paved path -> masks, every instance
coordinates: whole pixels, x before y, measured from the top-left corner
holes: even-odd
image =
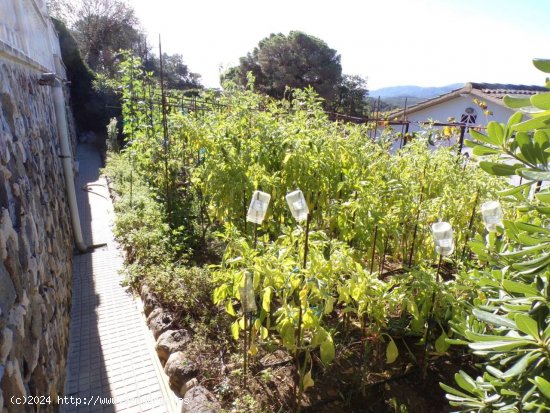
[[[141,412],[170,413],[175,411],[175,397],[166,384],[167,380],[154,351],[154,340],[147,328],[139,304],[120,283],[122,279],[118,272],[122,265],[122,259],[112,235],[111,226],[113,215],[112,206],[104,178],[99,178],[100,158],[98,152],[91,145],[79,145],[77,155],[80,172],[77,179],[77,195],[84,240],[87,245],[105,245],[85,254],[75,255],[73,270],[73,289],[67,375],[65,386],[67,404],[61,410],[67,412]],[[76,406],[78,400],[81,404]]]

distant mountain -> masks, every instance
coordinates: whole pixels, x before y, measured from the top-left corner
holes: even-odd
[[[439,87],[422,87],[410,85],[388,87],[370,91],[369,93],[371,97],[376,97],[380,96],[383,100],[384,98],[405,97],[409,97],[427,99],[437,96],[462,87],[462,82]]]
[[[463,83],[456,83],[439,87],[421,87],[412,85],[388,87],[375,90],[369,91],[369,96],[374,99],[380,98],[386,103],[400,107],[403,107],[405,103],[406,98],[408,107],[421,101],[441,95],[460,88],[463,86]]]

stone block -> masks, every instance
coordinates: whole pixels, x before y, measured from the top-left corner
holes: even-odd
[[[13,396],[14,397],[23,398],[27,396],[27,392],[21,374],[18,361],[7,361],[5,368],[4,376],[2,380],[2,388],[5,399],[8,400]],[[8,407],[9,411],[18,413],[24,411],[25,405],[15,405],[9,404]]]
[[[58,154],[58,137],[50,88],[37,85],[37,73],[23,65],[7,61],[4,57],[0,57],[0,126],[0,162],[0,366],[2,370],[0,389],[0,412],[17,412],[25,409],[8,405],[7,395],[24,395],[31,389],[34,394],[61,394],[63,390],[64,373],[68,343],[68,332],[72,269],[72,233],[61,164]],[[52,407],[45,412],[53,412]]]
[[[172,354],[166,363],[164,370],[169,378],[169,382],[171,386],[175,391],[179,391],[185,383],[197,376],[199,371],[197,365],[191,360],[187,358],[186,354],[180,351]]]
[[[0,260],[0,308],[4,314],[9,312],[15,302],[17,296],[16,292],[15,287],[11,278],[2,262]]]
[[[162,363],[166,362],[170,356],[172,354],[179,351],[184,351],[187,347],[191,339],[191,334],[187,331],[182,329],[180,330],[168,330],[161,334],[158,339],[155,348],[158,356]]]
[[[184,400],[182,404],[181,413],[216,413],[221,411],[221,406],[214,395],[202,386],[194,386],[184,395]]]
[[[13,331],[7,327],[0,330],[0,363],[4,364],[6,361],[12,349],[13,343]]]

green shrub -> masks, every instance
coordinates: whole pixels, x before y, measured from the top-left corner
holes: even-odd
[[[207,268],[191,267],[187,267],[180,265],[169,265],[167,266],[153,266],[149,267],[143,279],[158,295],[162,301],[176,306],[177,310],[182,312],[184,316],[198,319],[212,312],[213,308],[212,301],[212,296],[213,286],[210,272]]]
[[[154,200],[150,189],[133,169],[132,163],[128,156],[128,152],[120,154],[110,153],[107,162],[107,166],[103,171],[110,179],[117,198],[115,205],[116,216],[114,229],[114,233],[120,243],[126,251],[126,258],[128,262],[140,265],[156,265],[173,262],[175,254],[170,242],[170,230],[167,224],[162,205]]]
[[[550,412],[550,237],[550,190],[546,188],[540,191],[540,182],[550,180],[550,92],[518,99],[508,97],[503,100],[512,107],[530,106],[528,113],[539,112],[531,118],[523,121],[521,112],[512,115],[507,125],[490,122],[485,135],[474,131],[474,154],[489,157],[480,163],[481,168],[493,175],[520,176],[524,181],[523,185],[513,186],[500,193],[505,208],[514,210],[515,220],[504,220],[502,227],[487,235],[485,239],[480,235],[471,244],[480,261],[480,268],[473,270],[468,274],[479,294],[465,318],[454,323],[454,330],[463,338],[452,342],[466,345],[481,359],[484,370],[481,376],[474,378],[462,371],[454,375],[459,389],[442,384],[451,405],[459,407],[461,412]],[[536,66],[550,73],[550,61],[535,61]]]

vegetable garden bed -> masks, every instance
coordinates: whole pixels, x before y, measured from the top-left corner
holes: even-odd
[[[391,133],[377,142],[368,138],[368,126],[329,121],[313,91],[292,91],[292,100],[275,101],[229,85],[221,95],[203,97],[214,103],[206,110],[189,111],[182,100],[161,95],[136,59],[130,57],[121,64],[125,146],[120,154],[111,153],[106,169],[122,199],[117,204],[116,234],[129,253],[128,282],[137,287],[146,282],[164,305],[177,313],[179,327],[192,330],[195,338],[187,357],[202,360],[199,381],[216,393],[228,411],[290,411],[441,412],[449,409],[439,382],[450,383],[457,370],[471,371],[474,360],[462,348],[449,346],[460,341],[450,322],[468,318],[473,304],[487,298],[477,279],[487,264],[473,259],[468,241],[484,231],[478,211],[482,202],[495,198],[506,182],[489,176],[451,148],[431,148],[421,136],[394,153],[390,153]],[[430,227],[438,221],[448,221],[454,230],[452,253],[442,260],[435,254]],[[252,193],[259,190],[271,196],[264,220],[258,225],[246,221]],[[300,189],[306,199],[289,204],[295,209],[307,207],[305,219],[299,222],[291,215],[284,195]],[[488,249],[497,242],[493,233]]]

